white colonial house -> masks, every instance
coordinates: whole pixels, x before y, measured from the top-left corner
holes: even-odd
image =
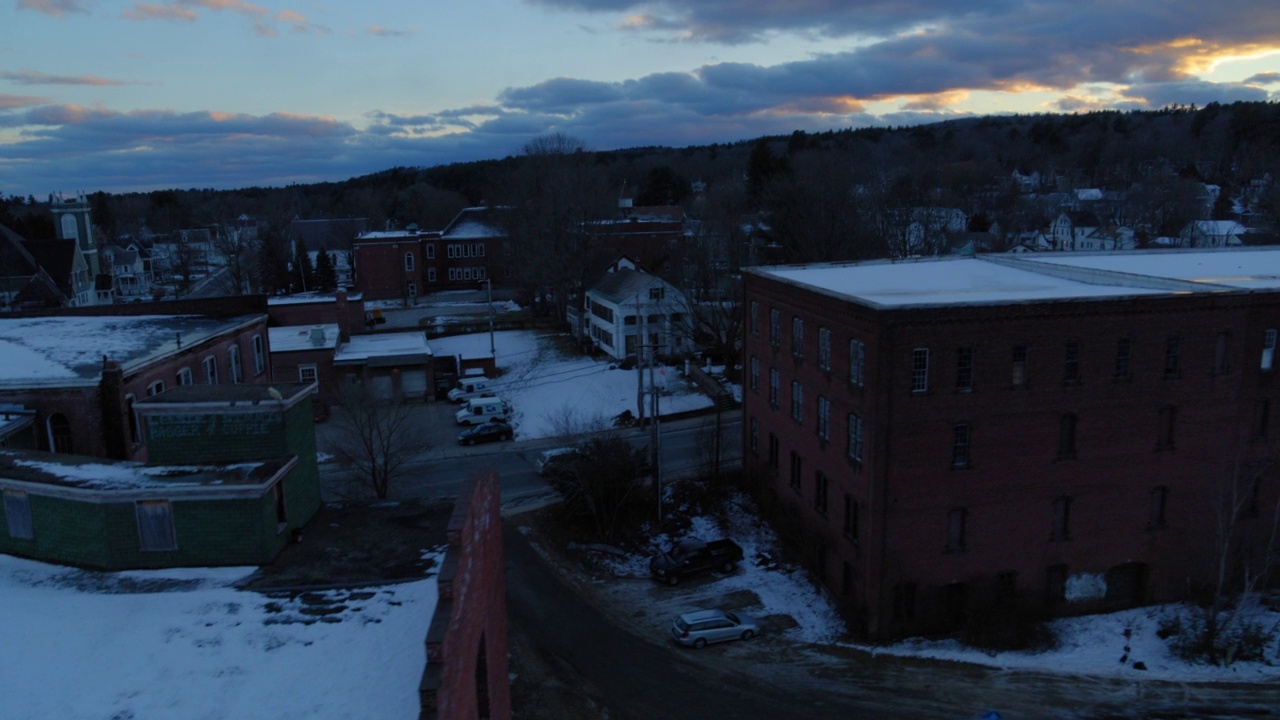
[[[693,347],[690,338],[687,303],[682,293],[675,287],[661,278],[637,269],[622,267],[606,273],[585,295],[586,323],[585,331],[596,348],[618,360],[637,356],[637,345],[647,348],[640,354],[647,356],[655,352],[659,355],[672,355],[691,351]]]

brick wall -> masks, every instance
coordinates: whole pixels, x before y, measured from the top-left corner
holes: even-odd
[[[1269,439],[1251,437],[1255,404],[1275,397],[1275,375],[1258,370],[1264,330],[1280,324],[1276,301],[1263,295],[1185,296],[1098,302],[1062,302],[996,306],[960,306],[878,311],[748,274],[746,357],[759,365],[758,390],[744,390],[744,447],[749,447],[753,419],[759,426],[758,455],[748,454],[748,470],[760,483],[762,499],[777,519],[780,531],[868,634],[878,637],[941,629],[956,619],[945,608],[959,594],[970,609],[990,597],[1003,574],[1027,598],[1045,599],[1050,566],[1065,566],[1070,575],[1100,574],[1137,562],[1147,573],[1142,596],[1060,606],[1063,612],[1184,597],[1188,588],[1212,578],[1212,503],[1218,480],[1229,475],[1238,455],[1245,462],[1270,454]],[[861,388],[849,383],[849,339],[866,343],[866,376]],[[863,462],[848,460],[848,414],[863,418]],[[928,390],[913,392],[912,365],[916,349],[928,349]],[[1067,539],[1054,539],[1054,501],[1070,500]],[[1163,408],[1177,409],[1172,446],[1159,445],[1160,417]],[[1013,386],[1013,346],[1027,347],[1027,383]],[[957,387],[959,349],[971,351],[973,388]],[[844,537],[844,496],[858,503],[858,537]],[[960,468],[954,463],[957,425],[967,426],[969,461]],[[1075,418],[1074,452],[1059,455],[1060,436],[1066,415]],[[818,367],[819,328],[831,331],[831,370]],[[951,511],[964,511],[963,547],[949,547]],[[820,396],[830,401],[829,440],[818,436],[817,403]],[[1163,527],[1149,527],[1154,492],[1167,492]],[[1115,378],[1119,338],[1128,340],[1130,375]],[[1169,338],[1178,337],[1178,372],[1166,376],[1164,369]],[[802,421],[792,419],[792,380],[803,388]],[[769,309],[780,310],[780,339],[776,347],[769,342]],[[804,337],[799,354],[792,349],[792,317],[803,319]],[[769,404],[769,369],[780,370],[778,407]],[[1067,379],[1067,343],[1075,344],[1077,380]],[[769,467],[768,433],[778,436],[778,470]],[[828,479],[825,513],[816,500],[819,472]],[[799,490],[790,483],[791,452],[801,460]],[[903,591],[913,588],[915,612],[903,612]],[[759,305],[759,333],[750,333],[752,300]]]
[[[439,599],[426,642],[427,664],[420,687],[422,720],[468,720],[478,717],[502,719],[511,717],[501,525],[499,479],[493,471],[472,478],[462,492],[448,527],[449,547],[439,578]]]

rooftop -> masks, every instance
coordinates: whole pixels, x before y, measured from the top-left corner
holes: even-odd
[[[991,255],[754,268],[748,272],[835,295],[874,307],[889,308],[946,305],[973,305],[1064,300],[1096,300],[1138,296],[1280,290],[1280,248],[1248,248],[1181,251],[1140,251],[1085,254]]]
[[[427,363],[433,355],[427,342],[425,332],[383,333],[353,336],[350,341],[341,345],[335,353],[334,365],[377,365],[381,361],[388,363]]]
[[[125,373],[265,317],[261,315],[245,315],[228,318],[186,315],[142,316],[73,316],[14,318],[0,317],[0,357],[5,359],[0,366],[0,387],[26,387],[39,386],[58,387],[96,385],[100,378],[104,358],[119,362]]]
[[[171,489],[177,486],[195,488],[211,486],[258,485],[269,480],[288,464],[289,459],[216,466],[149,466],[139,462],[105,461],[99,458],[21,451],[0,451],[0,479],[93,490],[133,491],[151,489]]]
[[[268,329],[271,353],[278,353],[328,349],[335,349],[339,339],[339,326],[335,324],[323,324],[319,325],[273,327]]]

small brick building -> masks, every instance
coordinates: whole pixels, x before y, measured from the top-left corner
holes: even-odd
[[[105,569],[262,564],[270,561],[319,508],[320,495],[309,385],[188,386],[173,388],[135,405],[143,423],[151,463],[109,462],[78,456],[27,451],[0,451],[0,484],[5,510],[0,552],[55,562]]]
[[[1261,546],[1276,499],[1274,413],[1277,391],[1275,348],[1280,315],[1280,250],[997,257],[756,268],[745,272],[744,465],[784,537],[803,554],[816,577],[841,604],[856,631],[874,639],[955,629],[974,613],[1014,599],[1069,614],[1181,599],[1215,581],[1215,529],[1220,490],[1234,488],[1245,501],[1233,511],[1234,551]]]
[[[252,384],[270,381],[266,304],[262,296],[99,306],[13,314],[0,319],[0,400],[35,410],[35,433],[40,450],[117,459],[146,460],[146,449],[133,405],[166,390],[188,384]]]

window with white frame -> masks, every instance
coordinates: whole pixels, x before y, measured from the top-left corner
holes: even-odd
[[[415,270],[415,257],[411,251],[404,254],[404,271],[411,272]]]
[[[759,362],[757,356],[752,356],[749,361],[749,388],[753,391],[758,391]]]
[[[769,340],[770,344],[776,347],[780,342],[780,311],[776,308],[770,309],[770,317]]]
[[[817,399],[817,435],[824,441],[830,439],[830,404],[828,399],[820,395]]]
[[[776,408],[779,404],[780,378],[780,372],[775,368],[770,368],[770,375],[769,400],[771,406]]]
[[[3,493],[5,513],[9,537],[29,540],[34,539],[34,529],[29,497],[27,491],[5,489]]]
[[[433,243],[429,243],[424,245],[425,258],[429,260],[435,260],[435,247]]]
[[[236,384],[243,382],[243,371],[239,347],[235,345],[228,346],[228,362],[231,381]]]
[[[792,328],[792,354],[796,357],[803,357],[804,321],[798,317],[793,317]]]
[[[799,423],[803,423],[803,387],[799,381],[793,381],[791,385],[791,415],[794,420]]]
[[[929,356],[929,352],[928,348],[915,348],[912,354],[912,393],[923,393],[928,391]]]
[[[177,549],[176,534],[172,506],[168,500],[147,500],[135,502],[135,513],[138,527],[140,551],[168,551]]]
[[[266,367],[265,356],[265,345],[261,335],[257,335],[253,337],[252,342],[254,361],[255,375],[260,375],[264,372]]]
[[[203,362],[203,366],[204,380],[205,384],[218,384],[218,369],[216,357],[212,356],[207,356]]]
[[[433,283],[437,282],[437,269],[434,267],[429,267],[427,270],[427,280],[429,283]]]
[[[1261,358],[1261,369],[1268,371],[1272,369],[1277,341],[1277,329],[1267,329],[1264,334],[1264,343]]]
[[[177,371],[176,382],[178,386],[190,385],[194,384],[192,372],[189,368],[183,368]]]
[[[865,346],[863,342],[856,339],[852,339],[849,344],[849,351],[850,367],[849,380],[850,384],[856,387],[860,387],[864,386],[865,380]]]
[[[316,383],[318,380],[318,373],[316,364],[298,365],[299,381],[303,383]],[[319,388],[313,388],[313,392],[317,392]]]
[[[828,328],[820,327],[818,333],[818,363],[819,369],[825,372],[830,372],[831,368],[831,332]]]
[[[145,396],[150,397],[157,395],[165,390],[165,384],[163,380],[158,380],[148,385]]]

